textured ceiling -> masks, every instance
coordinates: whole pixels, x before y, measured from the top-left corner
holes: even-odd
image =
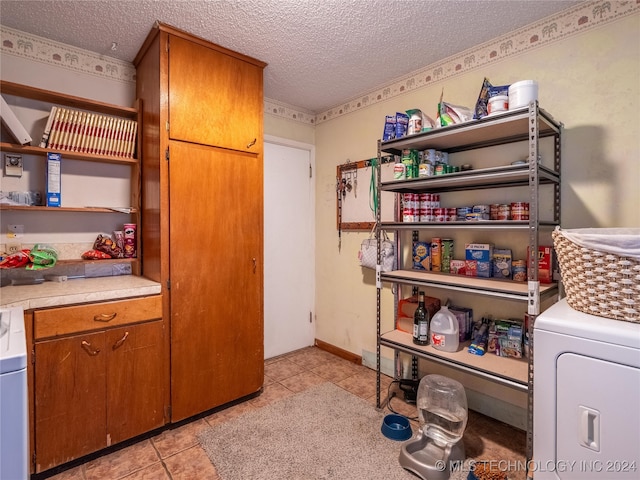
[[[583,2],[572,0],[214,0],[205,1],[109,0],[104,1],[32,0],[0,0],[0,23],[5,26],[115,58],[131,62],[156,20],[173,26],[268,63],[265,73],[265,97],[317,114],[384,85],[395,79]],[[112,42],[117,42],[117,50],[111,50]]]

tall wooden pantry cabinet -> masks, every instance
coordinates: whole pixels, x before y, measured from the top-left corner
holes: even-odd
[[[161,283],[164,293],[163,315],[170,319],[169,362],[171,381],[171,421],[175,422],[257,392],[262,388],[264,371],[263,320],[263,71],[265,63],[216,45],[167,25],[158,23],[154,27],[134,61],[137,69],[137,93],[143,105],[142,175],[141,196],[143,222],[141,230],[143,275]]]

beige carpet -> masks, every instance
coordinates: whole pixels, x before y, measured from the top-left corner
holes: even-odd
[[[331,383],[324,383],[305,391],[210,428],[199,434],[199,439],[222,480],[283,480],[287,479],[306,480],[334,479],[347,480],[404,480],[417,478],[399,465],[398,457],[402,443],[387,439],[380,430],[385,413],[377,411],[373,405]],[[455,471],[450,480],[465,479],[467,474]]]

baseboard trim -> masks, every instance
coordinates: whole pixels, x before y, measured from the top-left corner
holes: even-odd
[[[320,349],[328,352],[358,365],[362,365],[362,357],[320,340],[315,339],[315,346]]]

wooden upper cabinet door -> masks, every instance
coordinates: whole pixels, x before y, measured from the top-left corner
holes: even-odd
[[[171,139],[179,140],[195,143],[257,153],[262,152],[263,128],[263,67],[176,36],[170,36],[169,56],[169,134]]]
[[[40,472],[106,447],[106,391],[105,364],[108,353],[105,347],[105,336],[101,332],[35,343],[35,426],[36,472]]]

